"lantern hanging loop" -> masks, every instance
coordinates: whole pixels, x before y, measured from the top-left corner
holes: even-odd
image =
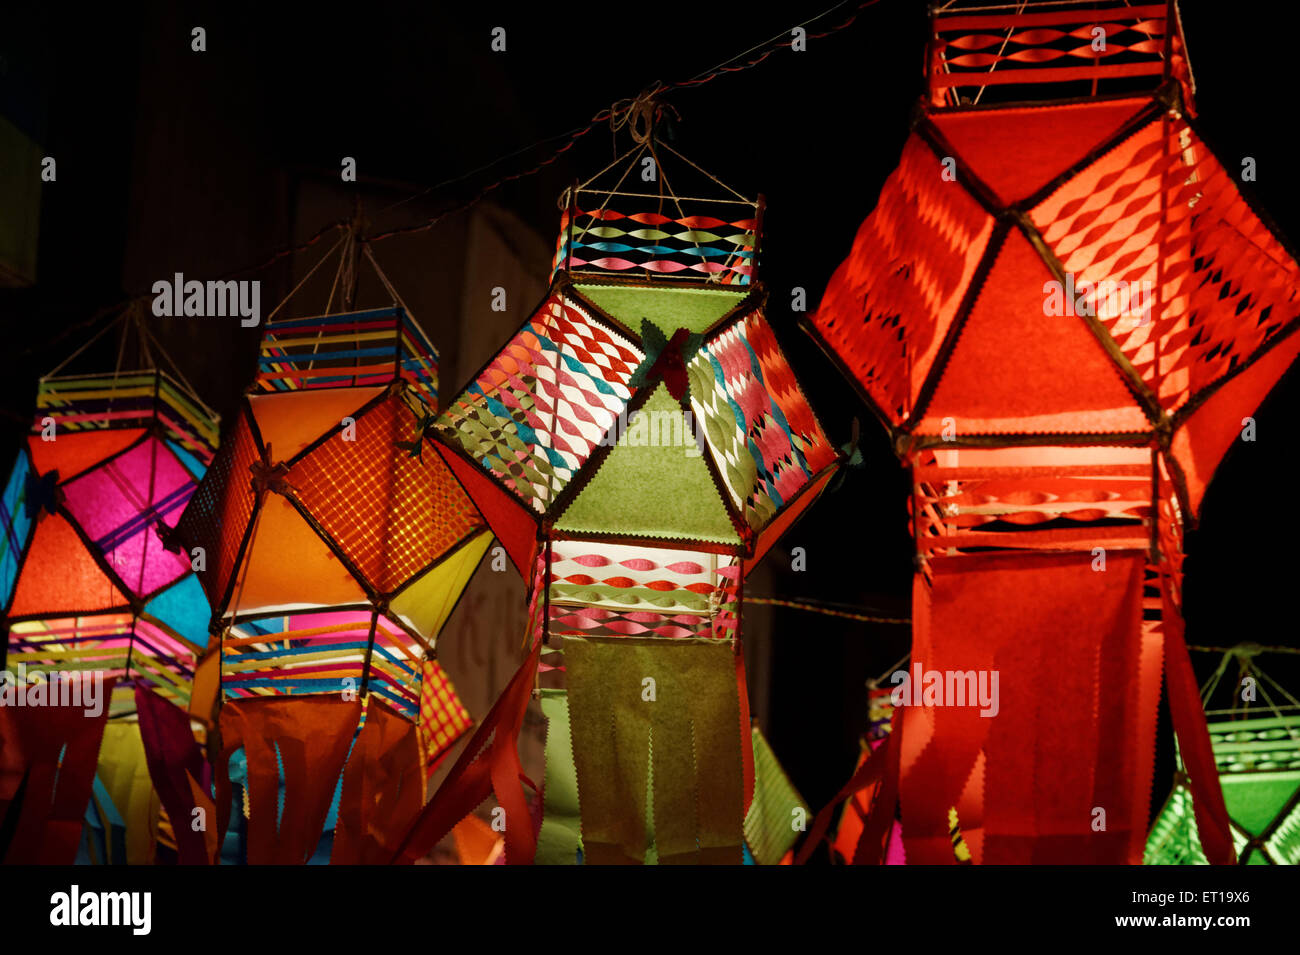
[[[679,118],[677,112],[658,98],[664,87],[658,80],[632,98],[617,101],[610,107],[610,127],[613,134],[625,126],[634,141],[639,145],[644,145],[651,139],[655,127],[661,118],[665,110],[672,110],[675,118]]]

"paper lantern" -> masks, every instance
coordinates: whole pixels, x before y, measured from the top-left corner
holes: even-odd
[[[1259,718],[1231,719],[1220,717],[1209,722],[1209,732],[1237,855],[1241,864],[1300,865],[1300,716],[1283,715]],[[1154,825],[1146,846],[1146,864],[1204,864],[1208,861],[1201,847],[1192,800],[1182,769]]]
[[[3,500],[5,539],[0,545],[0,589],[9,636],[7,666],[38,670],[87,670],[120,677],[112,712],[135,709],[130,682],[142,681],[182,707],[187,707],[196,657],[207,641],[205,618],[210,614],[188,560],[168,550],[158,533],[160,525],[176,521],[211,459],[217,431],[213,417],[200,401],[159,370],[90,377],[43,379],[38,390],[36,421],[7,483]]]
[[[948,817],[954,809],[976,862],[1139,862],[1144,840],[1162,662],[1210,856],[1227,862],[1231,848],[1181,631],[1181,527],[1196,516],[1213,470],[1251,412],[1297,355],[1298,266],[1199,134],[1177,6],[1173,3],[1081,9],[1053,7],[933,12],[925,98],[896,169],[808,326],[884,424],[913,476],[912,521],[919,567],[915,580],[913,664],[941,673],[1000,671],[1001,706],[996,718],[981,718],[969,707],[911,707],[903,718],[901,801],[908,861],[952,862]],[[1104,833],[1092,826],[1098,806],[1107,812]]]
[[[510,819],[528,812],[522,793],[500,782],[518,774],[513,744],[543,640],[553,655],[546,669],[563,667],[566,696],[542,698],[554,730],[571,738],[572,767],[555,772],[566,747],[548,747],[547,798],[537,862],[602,862],[741,862],[745,808],[753,786],[738,620],[743,576],[822,491],[839,461],[800,390],[765,315],[766,293],[756,274],[762,205],[733,193],[721,199],[657,198],[586,183],[568,191],[551,288],[522,328],[438,417],[436,445],[531,586],[533,652],[408,841],[406,857],[431,844],[493,789]],[[505,834],[508,861],[533,860],[531,826],[510,821]],[[618,166],[628,170],[663,154],[644,140]],[[497,744],[475,761],[493,731]]]
[[[4,608],[9,694],[25,692],[36,673],[104,680],[101,718],[81,719],[88,706],[23,706],[21,700],[7,697],[0,719],[0,742],[7,771],[0,790],[2,808],[21,813],[31,839],[9,846],[9,861],[73,862],[88,802],[93,804],[98,851],[90,854],[94,861],[151,861],[151,832],[155,824],[139,786],[151,794],[136,714],[140,692],[175,708],[187,731],[197,662],[207,642],[208,605],[187,558],[168,549],[164,536],[196,488],[216,445],[216,418],[192,393],[159,369],[105,375],[44,378],[38,388],[36,420],[5,487],[2,503],[5,534],[0,546],[0,603]],[[99,745],[109,715],[115,718],[109,740]],[[52,807],[50,816],[32,815],[40,805]]]
[[[399,829],[421,807],[425,775],[471,722],[436,660],[436,638],[491,540],[489,531],[455,477],[423,439],[436,404],[436,351],[400,307],[267,323],[262,341],[258,374],[209,473],[177,527],[179,537],[207,557],[200,579],[214,607],[213,628],[219,634],[222,752],[217,758],[217,805],[225,814],[232,798],[229,759],[243,746],[247,763],[248,861],[300,864],[312,856],[343,774],[333,861],[375,862],[385,827]],[[282,790],[288,800],[281,816],[275,808]]]

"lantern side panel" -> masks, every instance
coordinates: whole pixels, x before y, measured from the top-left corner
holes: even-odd
[[[757,531],[768,525],[816,474],[834,462],[836,454],[811,411],[761,312],[754,312],[718,333],[702,348],[690,365],[692,408],[707,437],[734,504],[742,508],[749,526]]]
[[[1020,230],[1009,231],[969,316],[964,321],[949,360],[931,371],[939,380],[917,431],[926,434],[941,433],[948,418],[957,435],[996,433],[1129,432],[1146,430],[1150,423],[1119,371],[1081,316],[1055,310],[1054,277]]]
[[[1080,293],[1079,302],[1095,314],[1169,415],[1175,414],[1266,346],[1300,313],[1300,268],[1243,199],[1233,180],[1186,121],[1165,116],[1154,121],[1065,183],[1031,212],[1032,219]]]
[[[104,461],[101,465],[64,485],[63,489],[68,509],[104,559],[136,596],[142,597],[165,588],[190,570],[190,562],[183,555],[167,550],[158,535],[159,524],[174,524],[199,483],[172,453],[164,441],[152,437]]]
[[[959,182],[945,179],[939,157],[915,133],[906,142],[899,164],[883,188],[877,205],[859,229],[849,254],[836,270],[810,323],[889,424],[898,425],[907,417],[979,263],[993,229],[993,218],[970,196]]]
[[[695,333],[705,334],[749,296],[744,289],[700,288],[686,287],[678,288],[628,284],[610,285],[576,283],[573,289],[629,330],[640,330],[642,320],[649,320],[669,338],[679,327]]]
[[[213,459],[212,465],[192,497],[177,526],[177,533],[188,549],[201,548],[207,569],[198,576],[213,608],[222,606],[235,570],[241,544],[253,514],[255,495],[251,486],[251,468],[261,457],[248,422],[242,413]]]
[[[32,517],[28,503],[28,486],[32,478],[30,459],[25,450],[20,450],[0,501],[0,519],[4,527],[4,535],[0,542],[0,608],[7,608],[16,581],[22,556],[27,547],[32,523]]]
[[[597,323],[572,301],[553,293],[528,323],[494,359],[463,394],[452,401],[437,423],[442,434],[485,467],[538,513],[544,513],[586,460],[626,406],[633,392],[627,381],[644,356],[623,336]]]
[[[661,382],[638,411],[647,426],[644,444],[636,421],[630,424],[628,432],[610,449],[588,481],[556,518],[555,529],[562,532],[650,538],[665,541],[701,541],[740,545],[741,539],[697,442],[684,437],[683,410]],[[673,434],[683,434],[681,440],[674,440]],[[663,431],[670,432],[665,442]]]
[[[415,411],[398,395],[392,395],[356,418],[355,423],[319,444],[290,469],[287,481],[319,526],[360,571],[371,591],[391,595],[415,575],[429,567],[482,527],[482,519],[459,484],[431,448],[425,447]]]

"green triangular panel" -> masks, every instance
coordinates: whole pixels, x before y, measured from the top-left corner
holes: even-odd
[[[701,541],[740,545],[740,540],[698,445],[682,425],[682,410],[661,381],[640,411],[644,422],[631,422],[584,489],[571,501],[553,527],[559,531]],[[672,435],[681,435],[680,441],[665,438],[669,423],[677,424]]]
[[[704,333],[745,298],[748,292],[710,288],[661,288],[575,284],[575,288],[586,298],[632,331],[640,333],[642,319],[648,319],[670,337],[679,328],[685,328],[692,332]]]
[[[757,726],[751,728],[755,778],[753,800],[744,822],[745,839],[758,865],[778,865],[803,830],[799,827],[809,815],[808,806],[781,767],[774,753]]]
[[[1264,831],[1285,807],[1300,785],[1300,773],[1259,773],[1240,777],[1221,776],[1226,807],[1231,818],[1251,833],[1257,835]]]

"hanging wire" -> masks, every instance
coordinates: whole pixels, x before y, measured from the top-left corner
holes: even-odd
[[[138,302],[133,302],[125,313],[122,325],[118,351],[113,374],[111,388],[107,406],[107,413],[112,413],[117,395],[117,385],[121,370],[128,332],[138,317]]]
[[[573,237],[573,245],[576,246],[579,240],[583,238],[595,222],[602,221],[600,214],[604,213],[611,198],[616,194],[623,183],[636,165],[637,159],[647,148],[647,142],[641,141],[634,149],[630,160],[614,189],[605,193],[605,198],[596,213],[588,213],[587,216],[590,221],[582,227],[582,231]],[[584,187],[580,185],[574,194],[574,213],[575,219],[580,211],[577,207],[577,195],[584,191]],[[593,181],[596,177],[588,180],[588,184]],[[572,256],[572,248],[569,255]],[[596,190],[585,190],[593,192]]]
[[[188,398],[195,402],[206,415],[214,420],[219,420],[219,415],[212,409],[198,396],[197,392],[172,358],[146,324],[142,322],[141,327],[142,332],[149,337],[158,352],[171,368],[171,373],[186,392]],[[166,369],[160,369],[161,373],[166,374]]]
[[[508,176],[489,187],[487,191],[509,181],[539,172],[566,152],[581,138],[608,121],[617,122],[621,113],[635,103],[634,98],[618,101],[610,107],[598,111],[587,124],[543,139],[490,162],[472,171],[444,181],[384,208],[380,214],[453,184],[460,182],[492,167],[505,160],[528,152],[544,144],[562,139],[566,142],[544,160],[526,171]],[[658,93],[701,86],[726,73],[737,72],[756,66],[779,49],[788,48],[792,30],[798,27],[805,28],[832,15],[846,6],[846,0],[842,0],[827,9],[722,62],[687,79],[664,85],[656,81],[652,86]],[[852,13],[846,20],[823,31],[808,34],[809,39],[823,39],[854,25],[860,11],[878,4],[881,0],[866,0],[857,4]],[[764,51],[758,56],[747,60],[743,59],[759,50]]]
[[[635,141],[633,146],[623,154],[619,155],[608,165],[591,177],[578,185],[577,192],[585,191],[596,192],[596,190],[587,188],[598,179],[621,162],[630,157],[629,166],[635,166],[635,157],[631,154],[643,152],[645,148],[644,141]]]
[[[407,305],[376,259],[371,244],[367,240],[362,247],[363,253],[372,266],[377,276],[386,290],[393,296],[395,303],[401,307],[417,326],[420,324],[411,310]]]
[[[137,347],[142,360],[142,370],[150,370],[173,378],[190,399],[209,417],[216,421],[220,417],[200,398],[197,391],[159,339],[149,328],[143,316],[144,299],[132,299],[113,321],[103,327],[50,371],[41,377],[42,382],[55,377],[99,339],[121,323],[119,344],[113,374],[114,386],[120,377],[125,359],[127,336],[133,329],[137,336]],[[110,411],[114,397],[110,394],[109,402]]]
[[[741,201],[750,205],[755,205],[754,201],[745,196],[697,164],[665,142],[659,142],[658,144],[691,166],[705,176],[734,195]]]
[[[867,681],[868,688],[875,689],[894,673],[896,672],[909,661],[911,655],[910,651],[902,656],[878,676]]]
[[[877,613],[864,613],[857,610],[847,610],[809,601],[787,600],[776,598],[747,595],[745,599],[747,603],[788,608],[840,618],[863,622],[898,625],[907,625],[911,623],[910,618],[884,616]],[[862,608],[863,611],[871,608]]]
[[[687,218],[681,198],[673,188],[666,168],[658,153],[661,146],[738,199],[728,199],[687,197],[685,202],[740,203],[757,210],[758,203],[750,199],[666,143],[658,140],[654,135],[655,126],[662,112],[670,107],[657,100],[663,84],[656,82],[632,99],[615,104],[615,110],[622,110],[621,118],[610,120],[611,133],[626,127],[634,143],[633,147],[577,187],[572,196],[576,215],[582,213],[587,220],[573,239],[574,246],[600,221],[611,199],[616,195],[622,198],[649,198],[658,200],[657,214],[662,215],[665,200],[671,200],[680,220]],[[658,193],[650,194],[621,190],[624,183],[643,153],[648,151],[654,163]],[[592,183],[621,163],[626,163],[623,173],[612,190],[592,188]],[[584,192],[605,196],[597,211],[584,213],[576,207],[576,197]],[[706,259],[698,237],[692,234],[691,242],[702,263]],[[722,272],[710,272],[705,281],[720,284]],[[560,198],[562,208],[567,207],[570,197],[568,189]],[[728,258],[728,264],[737,257],[733,252]]]

